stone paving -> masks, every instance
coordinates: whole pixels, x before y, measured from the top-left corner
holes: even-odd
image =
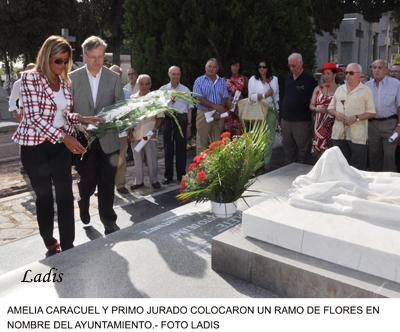
[[[1,245],[38,233],[38,227],[36,219],[35,202],[35,196],[31,189],[27,175],[20,172],[20,166],[19,162],[12,162],[0,164],[0,245]],[[121,195],[116,190],[115,201],[115,206],[122,206],[148,195],[174,188],[178,186],[177,182],[173,183],[158,190],[155,190],[150,186],[147,175],[145,178],[145,187],[131,192],[127,195]],[[73,169],[73,189],[75,200],[74,204],[75,210],[75,219],[79,222],[79,209],[77,203],[79,197],[77,183],[78,177],[77,173]],[[160,183],[163,178],[164,167],[163,150],[159,141],[158,148],[158,171]],[[127,183],[126,187],[129,189],[130,185],[134,184],[134,168],[133,161],[128,161],[127,174],[126,173]],[[97,197],[92,196],[90,207],[90,214],[94,215],[98,213],[97,207]],[[188,159],[192,158],[194,154],[194,149],[188,149]],[[145,167],[145,176],[147,170]]]
[[[0,164],[0,245],[2,245],[38,233],[38,227],[36,219],[35,204],[35,197],[31,189],[27,175],[20,173],[20,165],[18,161],[8,163],[4,163]],[[115,201],[115,206],[122,206],[131,203],[144,197],[159,192],[175,189],[178,187],[178,183],[174,183],[157,190],[152,189],[146,175],[145,180],[145,187],[131,192],[127,195],[122,195],[116,192]],[[273,153],[271,165],[271,170],[284,166],[283,157],[283,152],[281,148],[276,148]],[[77,203],[79,197],[77,185],[78,176],[73,169],[73,188],[75,200],[74,204],[76,222],[79,222],[79,209]],[[158,145],[158,172],[160,182],[163,178],[164,162],[162,144],[159,138]],[[133,161],[129,161],[127,169],[127,188],[134,183],[134,170]],[[97,197],[93,196],[91,200],[90,209],[90,214],[95,216],[98,212],[97,207]],[[193,148],[188,150],[188,160],[192,159],[196,151]]]

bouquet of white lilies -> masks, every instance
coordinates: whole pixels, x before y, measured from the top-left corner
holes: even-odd
[[[169,114],[175,121],[178,124],[175,116],[176,110],[170,106],[170,102],[176,98],[182,99],[188,103],[194,105],[197,101],[190,92],[180,92],[171,90],[167,91],[155,90],[142,97],[126,100],[104,108],[97,115],[106,121],[97,125],[89,125],[87,129],[88,133],[88,147],[96,138],[100,138],[110,130],[117,130],[118,132],[122,132],[130,128],[133,128],[145,120],[154,117],[158,114],[163,112]],[[177,127],[181,130],[179,126]]]

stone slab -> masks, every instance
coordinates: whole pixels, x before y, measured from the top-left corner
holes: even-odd
[[[283,198],[276,197],[264,201],[243,212],[242,226],[243,234],[265,242],[291,250],[336,264],[377,276],[394,282],[400,283],[400,229],[400,224],[389,227],[378,220],[374,222],[346,216],[326,213],[293,207]]]
[[[18,123],[14,120],[12,121],[0,121],[0,133],[5,133],[3,132],[10,133],[10,132],[13,134],[18,126]],[[0,142],[2,142],[1,139]],[[12,116],[11,117],[12,119]]]
[[[228,220],[217,219],[210,213],[208,204],[196,205],[192,203],[133,226],[124,229],[105,238],[100,238],[76,247],[66,252],[20,268],[0,276],[0,296],[14,298],[23,294],[28,298],[39,296],[48,299],[56,297],[181,297],[274,297],[273,293],[258,287],[228,276],[221,275],[213,271],[210,266],[210,238],[241,222],[239,214]],[[54,267],[58,273],[63,273],[63,280],[59,283],[20,283],[29,269],[28,276],[47,272]]]
[[[6,271],[0,277],[0,296],[13,297],[23,294],[27,297],[41,296],[45,298],[62,297],[226,297],[275,297],[274,293],[227,275],[217,273],[211,269],[211,238],[240,223],[241,211],[249,207],[241,200],[238,206],[240,211],[230,219],[218,219],[209,213],[210,205],[190,203],[133,225],[132,214],[137,212],[140,216],[144,211],[136,211],[135,206],[128,205],[118,209],[118,223],[131,225],[120,231],[104,237],[94,228],[86,230],[87,236],[93,239],[70,250],[52,257]],[[306,165],[292,164],[259,177],[251,189],[259,191],[259,195],[246,198],[247,203],[251,206],[272,195],[274,190],[283,193],[297,175],[306,173],[311,168]],[[29,253],[33,245],[42,246],[40,239],[36,236],[4,246],[0,247],[0,259],[15,260],[21,256],[16,254],[20,249]],[[47,273],[52,266],[64,274],[62,283],[34,284],[20,282],[27,270],[31,269],[33,273]]]
[[[212,239],[212,268],[221,273],[225,273],[262,287],[282,297],[353,297],[357,298],[372,297],[400,297],[400,284],[362,272],[351,269],[290,250],[248,237],[244,236],[241,225],[237,225]]]
[[[114,208],[118,216],[118,224],[122,229],[144,221],[174,208],[178,205],[177,201],[172,200],[178,192],[177,186],[171,186],[150,196],[150,195],[137,199],[128,203],[121,202],[120,205]],[[21,235],[27,235],[31,235],[26,231],[21,234],[21,229],[17,227],[7,230],[0,229],[0,237],[3,231],[7,231],[10,238],[18,238],[19,240],[10,242],[4,245],[0,246],[0,275],[36,261],[41,261],[44,257],[45,249],[41,238],[37,231],[31,231],[36,234],[21,239]],[[104,228],[97,213],[92,216],[90,224],[86,226],[78,220],[75,227],[75,238],[74,245],[78,246],[89,241],[103,237]],[[16,221],[18,220],[18,224],[22,225],[19,217],[19,213],[13,213],[9,219]],[[21,207],[22,205],[9,198],[7,198],[14,207]],[[35,221],[31,227],[38,227]],[[54,235],[58,236],[57,228]],[[25,210],[28,204],[24,202]]]

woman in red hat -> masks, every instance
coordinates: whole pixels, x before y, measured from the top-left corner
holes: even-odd
[[[337,86],[335,82],[335,74],[341,70],[337,67],[335,63],[329,62],[323,64],[322,68],[317,71],[322,73],[323,83],[315,88],[312,97],[310,105],[310,110],[315,112],[314,123],[314,128],[312,140],[312,151],[318,159],[321,156],[323,152],[332,146],[331,140],[332,127],[335,119],[327,112],[327,108],[336,90]]]

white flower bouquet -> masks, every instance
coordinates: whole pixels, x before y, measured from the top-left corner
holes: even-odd
[[[154,117],[158,114],[163,112],[169,114],[175,121],[178,124],[175,116],[176,110],[169,105],[172,99],[177,98],[181,99],[192,105],[196,104],[197,102],[192,93],[188,92],[169,91],[155,90],[142,97],[126,100],[104,108],[97,115],[106,121],[97,125],[89,125],[87,129],[88,133],[88,147],[97,138],[101,138],[108,130],[117,130],[118,132],[122,132],[130,128],[133,128],[145,120]],[[179,126],[177,127],[181,130]]]

